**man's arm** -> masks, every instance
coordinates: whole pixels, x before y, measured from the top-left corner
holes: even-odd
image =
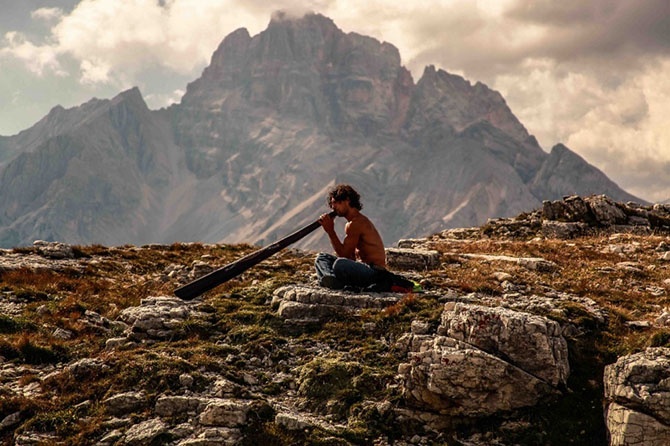
[[[356,247],[361,234],[358,225],[355,225],[349,222],[345,225],[345,237],[343,241],[340,241],[334,228],[334,219],[327,214],[321,216],[320,221],[324,229],[328,235],[332,246],[338,257],[343,257],[356,260],[355,253]]]

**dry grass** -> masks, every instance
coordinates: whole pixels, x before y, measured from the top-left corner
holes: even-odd
[[[288,332],[269,305],[273,290],[284,284],[310,281],[313,267],[313,254],[286,250],[203,296],[212,309],[208,320],[188,321],[174,340],[143,348],[105,350],[106,334],[82,322],[82,317],[89,310],[113,321],[124,308],[138,305],[144,297],[170,294],[180,284],[164,275],[170,264],[187,265],[203,260],[217,267],[240,258],[256,248],[247,245],[213,246],[198,244],[176,244],[141,249],[130,247],[79,246],[74,249],[85,268],[55,271],[22,269],[0,273],[0,290],[26,306],[21,315],[0,315],[0,355],[17,366],[44,367],[88,357],[101,357],[110,368],[99,374],[76,379],[64,372],[39,383],[44,392],[38,398],[16,397],[0,386],[0,419],[19,410],[27,421],[18,429],[56,432],[70,444],[86,444],[85,434],[95,435],[104,416],[99,401],[128,389],[147,391],[149,399],[178,386],[180,373],[192,373],[198,387],[206,384],[205,374],[213,373],[244,386],[242,372],[252,358],[266,356],[286,369],[303,366],[314,359],[314,345],[322,345],[361,366],[351,374],[392,378],[398,361],[393,352],[393,340],[409,330],[412,320],[421,319],[437,326],[443,306],[432,294],[407,294],[396,304],[381,311],[365,311],[360,320],[336,320],[302,333]],[[506,292],[496,273],[510,273],[514,285],[524,288],[524,294],[542,295],[552,290],[592,299],[609,312],[607,326],[596,328],[579,305],[565,307],[568,317],[594,329],[587,346],[574,339],[575,355],[592,369],[575,368],[575,374],[584,376],[580,384],[597,375],[605,363],[622,354],[638,351],[648,346],[670,345],[670,328],[635,329],[626,323],[633,320],[653,321],[669,305],[668,262],[661,261],[655,248],[669,237],[622,235],[614,237],[605,234],[566,241],[489,239],[461,241],[432,237],[431,246],[441,253],[441,267],[421,273],[429,291],[440,293],[479,293],[486,296],[501,296]],[[522,257],[540,257],[559,265],[555,272],[532,271],[514,263],[461,257],[461,253]],[[358,404],[385,387],[372,379],[374,386],[340,390],[348,403],[337,410],[341,416],[363,410]],[[24,374],[19,384],[24,387],[38,382],[38,370]],[[263,428],[267,435],[287,439],[287,434],[270,425]],[[57,327],[73,333],[70,339],[57,339],[52,334]],[[272,395],[283,391],[267,377],[266,392]],[[640,267],[636,270],[619,267],[620,262],[634,262]],[[10,441],[11,432],[0,432],[0,441]],[[288,356],[286,346],[290,344],[294,354]]]
[[[585,237],[566,241],[554,239],[531,241],[488,239],[476,241],[436,241],[436,247],[443,253],[444,265],[436,281],[448,284],[465,292],[479,292],[499,295],[504,293],[500,283],[493,277],[493,273],[500,271],[511,274],[515,283],[525,285],[531,293],[541,295],[549,289],[592,299],[610,312],[611,316],[606,335],[610,340],[604,348],[621,354],[636,351],[650,345],[662,343],[664,329],[637,330],[626,325],[627,321],[653,321],[670,303],[670,284],[664,282],[669,276],[670,262],[661,260],[656,248],[659,244],[670,240],[667,236],[655,235],[648,236],[603,234],[598,236]],[[508,262],[487,262],[476,259],[459,258],[458,253],[481,254],[517,257],[540,257],[558,264],[558,270],[553,272],[535,272]],[[637,269],[627,269],[619,265],[623,262],[637,263]]]

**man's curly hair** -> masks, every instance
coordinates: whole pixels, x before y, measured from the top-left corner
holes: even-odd
[[[330,206],[332,201],[339,201],[348,200],[351,207],[356,209],[361,210],[363,206],[360,202],[360,196],[350,185],[344,184],[340,184],[333,187],[329,192],[327,199],[328,205]]]

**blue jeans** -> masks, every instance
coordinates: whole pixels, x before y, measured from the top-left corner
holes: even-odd
[[[354,286],[364,288],[374,283],[376,273],[375,269],[364,263],[341,257],[337,257],[328,253],[319,253],[316,258],[315,263],[316,272],[320,282],[323,276],[333,276],[345,286]]]

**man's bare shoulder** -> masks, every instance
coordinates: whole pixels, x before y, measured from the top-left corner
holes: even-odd
[[[360,215],[361,219],[361,225],[366,227],[369,228],[375,228],[375,226],[369,218],[362,214]]]
[[[354,219],[347,223],[350,227],[355,228],[359,230],[373,226],[374,226],[370,220],[364,215],[359,213]]]

